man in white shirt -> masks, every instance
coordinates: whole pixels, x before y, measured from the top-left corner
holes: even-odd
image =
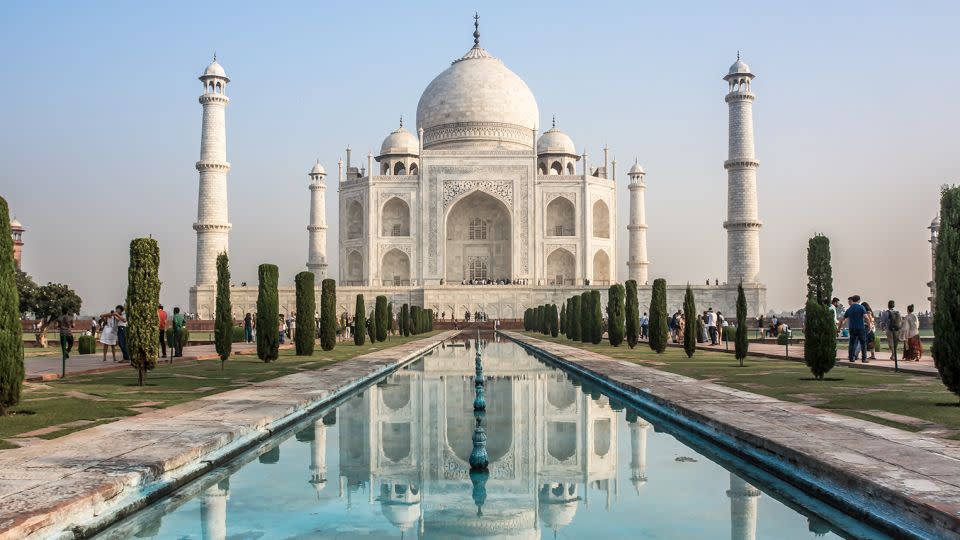
[[[705,323],[707,327],[711,343],[711,345],[717,345],[718,342],[717,338],[717,334],[716,315],[713,311],[712,306],[707,311]]]
[[[648,337],[649,323],[649,319],[648,315],[645,311],[640,321],[641,332],[640,339],[647,339]]]

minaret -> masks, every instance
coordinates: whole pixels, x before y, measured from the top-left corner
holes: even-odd
[[[201,502],[201,512],[202,540],[224,540],[227,536],[227,500],[229,496],[229,479],[227,478],[210,486],[203,491]]]
[[[230,80],[214,55],[213,61],[199,78],[203,84],[203,93],[199,98],[203,111],[200,160],[195,164],[199,174],[198,218],[193,227],[197,234],[196,285],[213,285],[216,280],[216,256],[228,250],[228,239],[231,225],[228,221],[227,200],[227,176],[230,166],[226,159],[225,109],[230,100],[225,94],[226,85]]]
[[[638,285],[645,285],[648,281],[648,272],[649,262],[647,258],[646,232],[647,228],[645,217],[645,172],[637,160],[629,171],[630,209],[630,222],[628,226],[629,234],[629,254],[627,263],[629,272],[629,279],[635,280]]]
[[[759,271],[759,235],[762,224],[759,220],[757,204],[757,171],[759,164],[755,156],[752,114],[752,105],[755,97],[750,88],[753,75],[738,53],[737,60],[724,78],[728,83],[729,91],[725,98],[729,111],[729,143],[728,158],[724,164],[728,177],[727,219],[723,224],[727,232],[727,283],[734,285],[741,283],[757,283]]]
[[[630,464],[631,472],[631,482],[638,495],[641,487],[647,482],[646,469],[646,455],[647,433],[651,426],[648,422],[637,417],[636,413],[628,413],[628,422],[631,435],[631,460]]]
[[[13,246],[13,255],[15,267],[17,270],[21,270],[22,264],[23,234],[25,229],[21,223],[14,217],[10,222]]]
[[[935,310],[936,294],[936,256],[939,230],[940,226],[940,218],[938,214],[932,221],[928,229],[930,230],[931,258],[931,281],[927,284],[930,290],[930,298],[929,296],[931,314]]]
[[[758,514],[758,502],[761,492],[753,486],[734,474],[730,472],[730,488],[726,494],[730,498],[731,530],[731,540],[755,540]]]
[[[317,284],[326,277],[327,266],[326,257],[326,232],[327,228],[325,218],[325,180],[326,172],[318,161],[309,173],[311,198],[310,203],[310,222],[307,228],[309,235],[307,269],[314,274]]]
[[[326,485],[327,480],[326,451],[326,427],[322,419],[316,419],[313,426],[314,435],[311,441],[311,461],[310,466],[311,478],[309,482],[314,488],[319,499],[320,493]]]

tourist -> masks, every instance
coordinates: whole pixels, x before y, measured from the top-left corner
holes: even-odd
[[[64,359],[68,358],[74,343],[74,338],[72,330],[74,319],[73,315],[67,312],[65,312],[57,319],[59,328],[59,336],[62,353]]]
[[[118,339],[117,331],[118,317],[116,310],[111,311],[100,315],[101,322],[101,330],[100,343],[104,345],[103,356],[103,362],[106,362],[108,348],[111,349],[113,362],[117,363],[116,351],[116,347]]]
[[[295,339],[296,320],[296,316],[295,312],[291,312],[291,313],[288,317],[286,322],[287,326],[287,337],[292,340]]]
[[[885,330],[888,347],[891,351],[890,360],[897,361],[897,352],[899,344],[899,338],[903,320],[901,313],[896,309],[894,300],[888,300],[888,310],[882,314],[881,321],[881,327]]]
[[[123,316],[124,306],[118,304],[115,309],[117,316],[117,343],[121,351],[124,360],[129,362],[130,358],[126,340],[127,336],[127,319]]]
[[[98,318],[94,317],[95,318],[91,318],[90,331],[90,335],[95,339],[96,339],[98,328],[99,323]]]
[[[644,312],[640,320],[640,339],[648,339],[649,323],[649,318],[647,312]]]
[[[703,343],[707,341],[707,327],[705,321],[706,311],[702,314],[698,314],[696,320],[697,339],[697,343]]]
[[[903,357],[905,361],[912,361],[919,362],[922,355],[922,346],[919,333],[919,320],[917,316],[914,312],[914,304],[907,305],[907,315],[903,318],[903,322],[904,350]]]
[[[844,313],[844,309],[840,304],[839,298],[835,297],[831,301],[831,307],[834,314],[834,318],[835,322],[839,322],[842,317]]]
[[[727,334],[727,330],[729,326],[729,322],[723,317],[721,312],[718,311],[716,314],[718,323],[719,333],[719,341],[729,341],[729,337]]]
[[[674,341],[676,343],[680,343],[684,338],[685,329],[686,323],[685,319],[682,313],[678,310],[677,315],[676,335]]]
[[[281,313],[279,316],[279,323],[278,327],[279,335],[279,344],[285,344],[286,328],[286,323],[283,315]]]
[[[186,318],[180,311],[180,307],[175,307],[173,311],[172,325],[173,333],[173,343],[171,343],[172,353],[172,357],[182,357],[183,343],[183,332],[186,326]],[[171,357],[171,363],[173,361]]]
[[[866,333],[865,320],[866,310],[860,303],[860,295],[853,295],[847,299],[849,305],[842,318],[837,324],[838,330],[842,327],[844,322],[847,322],[849,333],[848,360],[855,363],[858,352],[862,352],[862,363],[868,363],[866,345]]]
[[[160,357],[162,358],[166,357],[167,353],[166,336],[165,338],[167,323],[167,315],[161,303],[158,307],[157,313],[158,315],[159,345],[161,352]]]
[[[871,360],[876,360],[875,354],[876,324],[876,320],[869,303],[863,302],[862,304],[866,312],[865,317],[866,330],[867,330],[866,338],[867,350],[869,351]]]
[[[710,307],[707,312],[705,323],[709,334],[711,345],[718,345],[717,324],[717,319],[712,307]]]
[[[254,324],[252,315],[250,312],[246,312],[243,322],[245,343],[251,343],[253,340],[253,326]]]

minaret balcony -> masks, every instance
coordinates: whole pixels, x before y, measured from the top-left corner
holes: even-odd
[[[747,92],[741,92],[735,91],[727,94],[725,98],[725,102],[729,103],[735,101],[755,101],[755,95],[751,93]]]
[[[729,159],[724,162],[724,169],[728,170],[733,169],[739,169],[758,168],[760,164],[758,160],[754,158],[732,158],[734,159]]]
[[[750,229],[760,229],[762,226],[762,222],[758,220],[756,221],[726,221],[723,223],[723,227],[728,230],[733,229],[741,230]]]
[[[198,161],[196,164],[196,169],[201,172],[206,171],[220,171],[225,172],[229,171],[230,167],[230,162],[225,162]]]

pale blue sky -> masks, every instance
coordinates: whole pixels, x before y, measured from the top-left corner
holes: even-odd
[[[232,273],[235,281],[254,282],[259,262],[276,262],[286,283],[305,266],[309,194],[306,173],[317,157],[331,173],[348,142],[360,156],[376,150],[402,114],[413,122],[418,98],[430,80],[470,47],[473,10],[480,10],[482,45],[528,82],[538,101],[544,126],[554,112],[559,124],[596,163],[606,142],[620,163],[620,186],[635,156],[646,168],[651,275],[682,283],[724,277],[726,115],[724,74],[740,49],[757,77],[755,112],[762,229],[761,273],[772,308],[796,309],[804,298],[806,239],[817,231],[831,236],[838,296],[858,292],[878,306],[890,296],[925,309],[930,266],[926,227],[937,210],[938,185],[960,178],[960,39],[960,4],[953,2],[805,2],[791,5],[769,2],[488,2],[372,3],[105,2],[5,2],[0,5],[0,103],[0,191],[27,229],[24,268],[38,279],[68,282],[84,297],[84,313],[100,310],[123,300],[129,239],[149,234],[160,240],[164,304],[185,304],[193,278],[200,119],[198,76],[215,50],[232,80],[227,114]],[[329,249],[336,277],[336,182],[328,190]],[[620,278],[625,279],[627,189],[620,189]]]

